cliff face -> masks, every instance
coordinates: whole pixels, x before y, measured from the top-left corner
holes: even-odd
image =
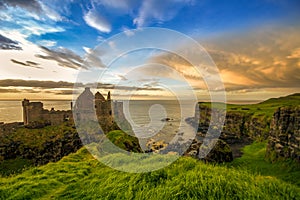
[[[262,115],[257,116],[252,113],[243,112],[237,111],[226,111],[226,117],[221,137],[227,137],[239,139],[243,137],[249,137],[255,140],[263,140],[268,139],[270,122],[271,120]],[[209,107],[200,104],[200,110],[199,131],[201,132],[206,131],[209,126],[210,121],[211,117],[211,111]]]
[[[300,161],[300,107],[290,106],[292,107],[283,107],[276,110],[272,118],[268,117],[265,115],[259,115],[250,112],[232,111],[227,111],[224,126],[220,138],[226,142],[231,148],[234,154],[235,147],[241,147],[242,144],[249,143],[248,139],[255,140],[268,140],[268,144],[266,158],[272,161],[280,159],[280,158],[285,159],[289,158],[295,160]],[[209,125],[211,114],[210,108],[200,104],[200,114],[199,127],[198,131],[205,134]]]
[[[45,164],[49,162],[54,162],[59,160],[63,157],[71,153],[75,152],[82,147],[81,141],[78,135],[75,131],[67,130],[63,130],[64,131],[62,134],[58,132],[58,136],[52,135],[46,136],[42,139],[39,138],[40,141],[36,141],[36,143],[41,142],[41,144],[37,145],[26,143],[25,139],[18,139],[17,137],[13,138],[9,138],[9,136],[5,135],[1,135],[0,150],[0,162],[3,160],[14,159],[18,157],[25,159],[31,160],[35,165]],[[38,137],[38,134],[32,134],[32,137]],[[41,134],[42,134],[43,129],[39,129]],[[28,137],[28,135],[24,135],[23,137]],[[29,131],[33,129],[28,130]]]
[[[270,129],[270,133],[266,157],[272,161],[288,158],[295,160],[300,162],[300,107],[284,107],[280,108],[274,113]]]

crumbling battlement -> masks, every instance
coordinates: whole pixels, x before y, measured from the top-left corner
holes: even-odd
[[[123,112],[123,103],[116,101],[112,101],[111,96],[109,91],[107,95],[107,99],[106,100],[102,94],[98,92],[94,95],[93,94],[88,87],[78,96],[76,101],[74,107],[71,101],[70,110],[65,111],[63,110],[54,110],[54,107],[50,110],[44,109],[42,102],[31,102],[27,99],[22,100],[23,112],[23,117],[24,125],[28,125],[35,122],[40,122],[49,124],[54,125],[58,125],[66,121],[73,120],[73,115],[77,122],[84,120],[91,120],[98,121],[102,127],[106,127],[107,131],[115,122],[115,120],[119,120],[119,121],[124,119]]]
[[[37,122],[43,122],[48,123],[52,125],[58,125],[66,121],[70,120],[71,117],[72,119],[72,111],[70,110],[65,111],[63,110],[54,110],[54,108],[53,107],[50,111],[48,110],[43,108],[43,103],[41,102],[31,102],[27,99],[22,100],[23,114],[23,119],[24,125],[29,125],[30,123]]]

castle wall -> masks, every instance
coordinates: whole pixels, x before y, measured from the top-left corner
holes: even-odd
[[[51,123],[51,125],[58,125],[62,123],[71,119],[72,119],[72,111],[52,111],[44,110],[44,112],[41,117],[44,121],[47,121]]]
[[[88,120],[98,121],[102,127],[106,130],[110,129],[114,123],[116,119],[122,121],[125,119],[123,112],[123,102],[115,102],[110,99],[110,93],[108,93],[107,101],[98,91],[94,97],[89,88],[86,88],[85,90],[77,99],[74,107],[72,108],[74,112],[74,116],[76,119],[76,121]],[[49,111],[43,108],[43,104],[40,102],[30,102],[26,99],[22,100],[23,110],[23,119],[25,126],[33,122],[46,122],[52,125],[58,125],[68,120],[73,119],[73,114],[72,110],[64,111],[58,111],[53,109]]]
[[[100,123],[101,127],[110,127],[113,123],[113,116],[112,112],[111,101],[103,101],[95,100],[95,106],[97,118],[99,123]]]
[[[30,123],[32,121],[40,121],[41,119],[41,118],[43,111],[43,104],[40,102],[30,102],[27,108],[28,113],[27,114],[27,123]]]
[[[43,103],[39,102],[28,102],[30,101],[25,99],[22,103],[23,109],[23,117],[24,125],[27,125],[33,122],[38,122],[49,123],[52,125],[58,125],[62,123],[67,120],[69,120],[73,118],[71,110],[65,111],[58,111],[54,110],[54,109],[50,111],[46,109],[43,108]]]

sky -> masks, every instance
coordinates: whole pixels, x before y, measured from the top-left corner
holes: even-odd
[[[209,73],[216,69],[221,78],[228,102],[236,101],[261,101],[270,98],[300,92],[300,2],[296,0],[243,0],[220,1],[220,0],[0,0],[0,99],[71,99],[75,81],[78,87],[75,90],[80,90],[89,84],[96,82],[99,91],[105,94],[110,90],[116,99],[131,95],[135,99],[169,99],[177,93],[188,95],[192,89],[199,100],[209,100],[210,93],[217,93],[223,88],[218,86],[210,87],[207,84],[207,78],[195,70],[195,65],[173,53],[174,51],[184,52],[185,55],[194,55],[196,50],[188,43],[182,43],[173,34],[167,39],[162,35],[147,35],[146,31],[144,37],[138,37],[147,27],[162,28],[174,31],[196,41],[205,49],[205,58],[212,58],[212,65],[203,67],[203,61],[199,61],[200,69],[206,77],[215,77]],[[141,49],[133,52],[122,52],[132,44],[139,46],[143,42],[161,45],[172,42],[172,52],[151,48]],[[121,41],[132,41],[132,43],[118,43],[116,38],[119,36],[123,38]],[[117,55],[117,59],[108,67],[110,57]],[[95,74],[105,74],[100,78],[95,77]],[[85,78],[77,78],[84,73]]]

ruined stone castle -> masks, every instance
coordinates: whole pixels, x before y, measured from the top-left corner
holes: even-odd
[[[53,109],[49,110],[43,108],[43,103],[41,102],[31,102],[27,99],[22,100],[23,114],[23,119],[24,125],[29,125],[29,124],[38,122],[39,123],[45,123],[53,125],[57,125],[69,120],[72,118],[72,114],[71,110],[64,111],[56,110]]]
[[[88,87],[78,96],[78,97],[73,108],[73,114],[75,121],[79,123],[87,121],[98,121],[102,128],[108,130],[114,123],[118,119],[124,119],[123,112],[123,103],[116,101],[112,101],[111,96],[109,91],[105,100],[104,96],[98,91],[94,96]]]
[[[109,127],[113,125],[117,117],[119,119],[124,119],[123,112],[123,103],[116,101],[112,101],[111,96],[109,91],[105,100],[104,96],[98,91],[94,96],[88,87],[80,94],[75,102],[74,107],[72,101],[70,107],[71,109],[66,111],[54,110],[54,107],[50,110],[44,109],[42,102],[31,102],[25,98],[22,102],[23,110],[23,116],[24,126],[34,122],[42,122],[47,123],[53,125],[58,125],[66,121],[72,120],[74,119],[78,122],[83,122],[87,120],[91,120],[98,121],[101,126],[105,127]]]

